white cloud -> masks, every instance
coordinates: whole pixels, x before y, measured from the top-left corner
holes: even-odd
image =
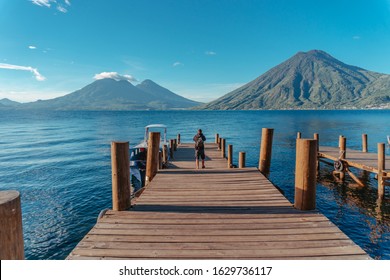
[[[57,10],[63,13],[67,13],[68,10],[62,6],[60,5],[58,5],[57,8]]]
[[[67,10],[66,6],[70,6],[71,5],[70,0],[66,0],[62,1],[65,3],[59,3],[59,1],[57,0],[30,0],[33,4],[44,7],[51,8],[52,3],[57,4],[56,9],[61,12],[63,13],[67,13],[68,10]]]
[[[39,81],[43,81],[47,79],[37,71],[39,70],[30,66],[24,66],[14,65],[10,64],[0,63],[0,69],[20,70],[26,71],[30,71],[34,75],[36,80]]]
[[[32,3],[39,6],[45,6],[50,8],[51,4],[49,3],[54,1],[51,0],[31,0]]]
[[[184,66],[184,64],[180,62],[175,62],[175,64],[174,62],[172,66],[174,67],[183,66]]]
[[[118,81],[121,80],[125,80],[129,82],[138,82],[138,80],[134,77],[130,75],[120,75],[119,73],[115,72],[101,72],[103,73],[95,74],[95,76],[93,77],[96,81],[97,80],[108,78],[113,79]]]
[[[212,51],[206,51],[205,54],[208,55],[212,56],[218,54],[216,52]]]
[[[33,49],[31,50],[38,48],[35,46],[31,45],[27,47],[30,49]]]

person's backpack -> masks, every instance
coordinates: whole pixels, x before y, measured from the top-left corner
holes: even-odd
[[[203,139],[201,135],[200,134],[197,138],[197,140],[195,144],[195,146],[197,150],[205,148],[204,147],[204,143]]]

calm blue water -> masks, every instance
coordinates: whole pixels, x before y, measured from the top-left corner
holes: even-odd
[[[295,137],[297,131],[301,131],[303,137],[310,137],[317,131],[320,135],[321,144],[337,146],[339,134],[346,135],[349,148],[361,149],[361,133],[367,133],[369,138],[369,151],[376,151],[376,142],[384,142],[390,131],[390,111],[245,111],[189,112],[172,111],[168,112],[0,112],[0,190],[15,189],[21,191],[26,259],[64,259],[95,223],[100,210],[111,207],[110,141],[130,141],[130,145],[136,144],[143,138],[144,126],[153,123],[163,123],[169,126],[168,138],[173,138],[180,132],[183,142],[190,142],[198,127],[202,129],[209,140],[214,142],[214,134],[218,133],[234,146],[235,155],[240,151],[247,151],[247,165],[257,166],[261,127],[271,127],[275,129],[271,177],[272,182],[283,190],[286,197],[292,202],[294,191]],[[371,176],[367,178],[369,187],[357,188],[349,184],[336,184],[329,175],[333,168],[322,165],[317,191],[317,205],[320,210],[374,258],[390,259],[390,195],[388,187],[385,202],[377,205],[377,182]]]

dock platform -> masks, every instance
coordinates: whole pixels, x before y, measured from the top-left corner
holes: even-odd
[[[368,255],[322,214],[316,211],[298,211],[257,168],[228,168],[226,160],[217,149],[217,144],[206,144],[206,169],[195,169],[194,152],[193,144],[180,144],[168,169],[159,170],[156,176],[137,199],[132,202],[133,206],[130,211],[108,211],[96,224],[69,255],[67,259],[253,259],[369,259]]]

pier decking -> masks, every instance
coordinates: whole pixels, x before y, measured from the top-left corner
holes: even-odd
[[[369,259],[368,255],[323,215],[315,211],[302,211],[295,209],[287,199],[279,192],[275,186],[255,168],[227,168],[227,161],[222,157],[215,144],[206,144],[206,169],[195,169],[193,144],[180,144],[169,169],[159,170],[157,175],[136,200],[132,201],[133,207],[130,211],[108,211],[97,223],[70,254],[67,259],[249,259]]]

